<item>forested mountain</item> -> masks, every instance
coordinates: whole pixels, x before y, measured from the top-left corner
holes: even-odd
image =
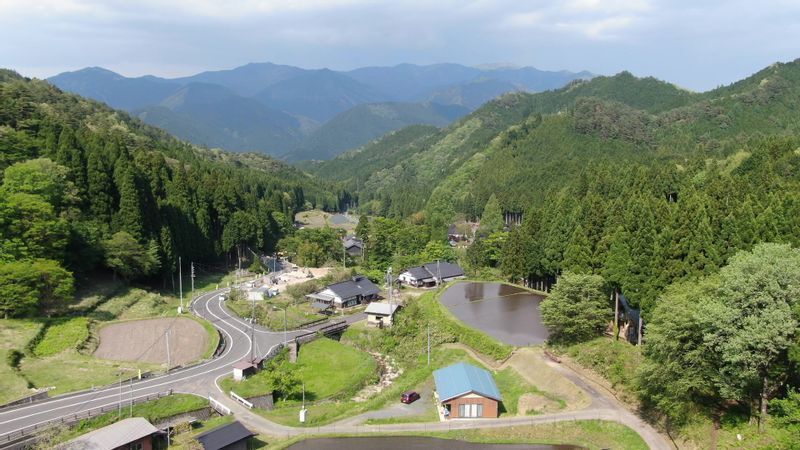
[[[252,98],[242,97],[219,85],[203,83],[191,83],[182,87],[157,105],[132,112],[138,117],[149,124],[168,130],[177,137],[200,145],[222,148],[235,151],[247,151],[259,147],[269,154],[279,154],[295,147],[303,138],[302,123],[296,117],[276,109],[270,108]]]
[[[199,149],[175,139],[161,131],[102,104],[65,93],[45,82],[23,78],[5,69],[0,74],[0,169],[3,178],[0,188],[0,281],[5,289],[0,311],[7,316],[55,312],[72,291],[72,274],[81,276],[97,269],[108,269],[127,279],[167,279],[175,269],[178,256],[195,261],[218,260],[235,249],[243,250],[245,246],[269,252],[292,222],[293,214],[303,208],[313,206],[331,210],[340,207],[335,188],[321,185],[297,170],[263,156],[230,154]]]
[[[357,148],[364,143],[380,137],[389,132],[408,126],[417,124],[445,126],[470,112],[464,106],[433,103],[408,103],[386,102],[359,105],[337,115],[312,133],[300,144],[285,156],[289,160],[330,159],[345,150]]]
[[[525,224],[506,238],[509,246],[502,259],[481,260],[480,240],[473,254],[480,264],[501,265],[512,278],[548,279],[569,268],[605,273],[609,281],[623,289],[634,303],[650,308],[661,289],[673,282],[714,271],[737,249],[748,248],[758,241],[778,240],[800,244],[798,143],[793,136],[800,132],[800,61],[785,64],[777,64],[731,86],[696,95],[654,79],[638,79],[627,73],[574,83],[560,90],[538,94],[512,93],[486,105],[445,130],[433,133],[397,132],[361,150],[309,167],[314,173],[340,180],[345,170],[349,189],[356,191],[362,209],[391,217],[422,219],[441,237],[447,224],[458,218],[479,219],[490,201],[496,202],[500,211],[524,214]],[[392,149],[382,164],[374,149]],[[362,164],[371,170],[358,171]]]
[[[268,63],[254,63],[228,70],[210,71],[186,77],[167,79],[150,76],[128,78],[102,68],[89,68],[52,77],[50,81],[62,89],[104,102],[113,107],[137,114],[142,120],[196,144],[238,151],[257,151],[294,160],[329,158],[343,150],[360,146],[384,133],[412,124],[447,125],[440,119],[461,116],[448,109],[433,114],[434,104],[453,105],[471,110],[502,93],[520,90],[540,90],[560,87],[572,80],[591,77],[589,73],[547,72],[529,68],[484,69],[451,64],[424,66],[405,64],[392,67],[373,67],[341,72],[326,69],[312,70]],[[358,108],[365,104],[386,102],[415,103],[417,106],[391,107],[397,110],[393,119],[375,108]],[[370,132],[353,133],[346,122],[363,117]],[[332,145],[322,145],[317,129]],[[325,128],[328,121],[335,121]]]

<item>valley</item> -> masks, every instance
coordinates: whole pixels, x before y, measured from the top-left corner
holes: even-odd
[[[474,443],[576,445],[591,448],[787,448],[796,440],[800,193],[800,60],[773,64],[736,83],[696,93],[653,78],[623,72],[611,76],[443,65],[376,67],[343,72],[260,64],[180,79],[127,78],[95,68],[50,80],[99,98],[100,86],[126,86],[94,101],[6,69],[0,72],[0,234],[0,266],[3,402],[40,396],[0,408],[0,447],[17,439],[54,446],[137,411],[188,448],[206,432],[238,421],[262,448],[303,448],[324,437],[333,446],[359,435],[456,439]],[[197,138],[167,134],[176,114]],[[449,381],[469,387],[448,398]],[[391,125],[372,125],[373,115]]]

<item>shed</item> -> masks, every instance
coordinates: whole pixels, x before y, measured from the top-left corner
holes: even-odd
[[[117,422],[102,428],[92,431],[70,441],[58,448],[77,450],[103,450],[130,449],[151,450],[153,446],[153,435],[160,433],[150,422],[141,417],[132,417]]]
[[[346,253],[352,257],[361,256],[363,253],[364,244],[362,240],[354,236],[346,236],[343,241],[343,245]]]
[[[258,369],[258,365],[252,361],[246,360],[241,360],[233,365],[233,376],[235,381],[240,381],[244,380],[248,376],[254,374]]]
[[[400,305],[381,302],[371,302],[364,311],[367,315],[367,324],[380,327],[387,326],[392,326],[394,315],[400,307]]]
[[[255,434],[242,425],[238,420],[231,423],[218,427],[198,435],[196,439],[203,447],[206,450],[246,450],[248,447],[248,442]]]
[[[491,373],[484,369],[462,362],[435,371],[434,376],[437,394],[440,403],[446,411],[445,415],[448,419],[457,418],[498,418],[499,408],[502,397]]]

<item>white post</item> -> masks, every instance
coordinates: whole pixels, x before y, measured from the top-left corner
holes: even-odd
[[[427,333],[427,365],[430,366],[431,349],[430,338],[430,325],[428,322]]]

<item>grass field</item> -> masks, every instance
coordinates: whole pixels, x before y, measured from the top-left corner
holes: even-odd
[[[44,324],[38,321],[6,319],[0,319],[0,404],[22,397],[29,393],[27,381],[15,370],[8,364],[7,357],[8,353],[15,350],[20,352],[24,352],[28,342],[36,336]]]
[[[36,345],[33,350],[34,355],[40,357],[45,357],[54,355],[67,350],[76,350],[80,348],[89,336],[89,320],[83,316],[69,319],[57,319],[48,325],[43,337]]]
[[[475,360],[462,350],[445,348],[435,348],[432,352],[431,366],[426,366],[426,357],[422,355],[416,365],[409,369],[382,392],[364,402],[356,402],[349,400],[323,402],[309,406],[305,425],[299,423],[297,414],[298,408],[297,402],[287,402],[274,410],[260,413],[269,419],[285,425],[298,426],[315,426],[325,424],[368,411],[380,409],[391,402],[397,402],[404,391],[417,388],[431,380],[433,370],[458,362],[463,361],[482,367],[481,363]],[[501,414],[516,414],[516,403],[523,392],[536,392],[535,388],[527,382],[512,369],[508,368],[495,378],[504,400],[514,404],[510,411]],[[397,423],[407,421],[404,417],[396,420],[388,419],[375,423]],[[431,421],[438,420],[432,413],[417,418],[422,421],[427,419]]]
[[[550,424],[495,428],[462,430],[447,432],[415,433],[388,433],[384,435],[401,436],[425,436],[466,441],[471,442],[513,444],[549,444],[553,445],[566,444],[578,445],[592,450],[608,449],[645,450],[649,447],[634,430],[615,422],[592,420],[584,421],[567,421]],[[273,442],[265,448],[272,450],[283,450],[298,442],[310,438],[359,436],[353,435],[338,434],[322,436],[304,436],[282,441]]]

